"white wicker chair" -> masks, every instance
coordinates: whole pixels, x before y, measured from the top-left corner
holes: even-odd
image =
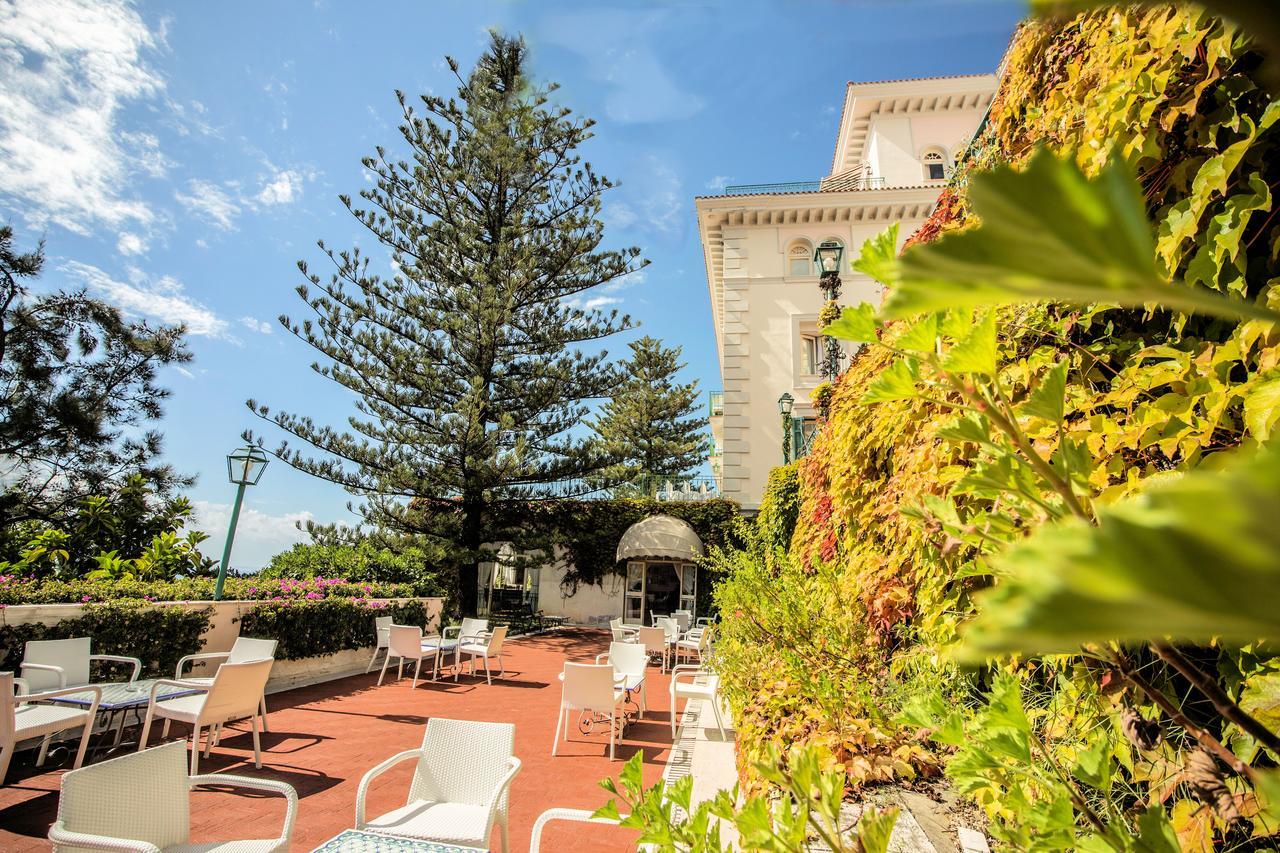
[[[703,663],[710,655],[712,636],[711,628],[691,628],[675,645],[675,663],[679,664],[683,657],[696,657],[699,664]]]
[[[454,680],[456,681],[465,655],[471,661],[471,674],[475,675],[475,660],[480,657],[484,662],[487,683],[492,684],[491,674],[488,659],[495,656],[500,666],[499,678],[505,676],[505,667],[502,657],[502,647],[508,631],[508,626],[499,626],[491,632],[485,631],[469,637],[463,634],[455,651],[455,663]]]
[[[665,630],[661,627],[645,627],[640,629],[638,643],[643,646],[646,656],[661,655],[661,672],[666,673],[669,647]]]
[[[358,786],[355,829],[392,836],[487,848],[495,822],[500,830],[502,852],[508,850],[508,796],[510,783],[521,767],[520,761],[512,755],[514,744],[514,724],[453,720],[436,717],[428,721],[421,748],[400,752],[367,772]],[[366,799],[369,783],[393,766],[411,758],[418,763],[405,805],[377,818],[365,819]]]
[[[80,727],[82,733],[74,764],[77,769],[81,766],[96,716],[101,690],[97,687],[77,687],[24,695],[15,695],[15,682],[22,682],[10,673],[0,673],[0,785],[4,782],[11,759],[19,743],[39,736],[42,740],[36,766],[43,766],[53,734]],[[91,705],[88,709],[55,705],[33,704],[59,696],[92,693]]]
[[[677,698],[684,698],[688,700],[699,699],[705,700],[712,708],[719,731],[724,734],[724,726],[719,706],[718,689],[719,676],[713,671],[696,665],[677,665],[672,668],[669,689],[671,713],[671,729],[673,740],[676,733],[678,716],[677,707]],[[691,679],[688,684],[681,681],[686,678]],[[696,683],[699,678],[703,679],[703,683]]]
[[[609,623],[613,642],[633,642],[637,640],[639,629],[637,626],[631,626],[624,624],[622,618],[612,618]]]
[[[185,656],[177,663],[174,679],[207,685],[211,685],[214,677],[201,677],[183,676],[183,670],[186,665],[194,661],[210,661],[224,658],[224,663],[239,663],[269,659],[274,660],[278,641],[274,639],[259,639],[237,636],[230,651],[226,652],[193,654]],[[267,724],[267,711],[264,694],[259,703],[262,731],[269,731]]]
[[[389,661],[393,658],[397,658],[397,679],[403,677],[403,666],[406,659],[415,661],[412,687],[416,688],[422,661],[429,651],[423,647],[423,636],[421,627],[391,624],[389,628],[389,646],[378,681],[378,686],[382,684]],[[436,655],[435,651],[431,649],[431,654]]]
[[[375,617],[375,644],[374,651],[368,666],[366,669],[366,673],[370,672],[377,658],[379,652],[389,650],[389,643],[390,627],[393,623],[393,616]]]
[[[297,792],[287,783],[225,774],[187,776],[182,742],[174,742],[68,772],[62,778],[57,820],[47,834],[57,853],[88,850],[153,852],[160,851],[215,853],[271,853],[288,850],[297,807]],[[249,788],[282,794],[287,802],[282,832],[278,838],[192,845],[190,841],[190,790],[199,785],[224,785]]]
[[[141,671],[141,662],[138,658],[110,655],[91,655],[91,638],[83,637],[57,640],[37,640],[25,642],[24,657],[21,667],[22,677],[32,691],[51,690],[90,684],[90,665],[92,661],[107,661],[133,665],[129,681],[136,681]]]
[[[616,686],[613,666],[606,664],[586,664],[566,662],[564,666],[562,694],[552,753],[556,757],[561,733],[567,741],[572,711],[585,711],[607,716],[610,724],[610,736],[609,751],[611,761],[615,756],[615,744],[617,737],[618,723],[622,719],[625,691]]]
[[[610,652],[596,656],[596,664],[607,662],[613,667],[617,683],[627,691],[638,692],[639,719],[643,719],[643,715],[647,708],[646,670],[649,660],[645,649],[638,644],[629,642],[615,642],[610,645]]]
[[[488,630],[488,619],[474,618],[463,618],[461,625],[452,625],[444,627],[439,635],[445,640],[474,636]]]
[[[587,810],[564,808],[554,808],[541,813],[535,823],[533,828],[530,842],[529,853],[540,853],[541,838],[543,830],[548,823],[559,820],[566,821],[612,825],[617,825],[620,821],[607,818],[592,818],[593,812]],[[620,819],[625,820],[629,815],[621,814]]]
[[[157,717],[166,720],[162,736],[167,736],[170,721],[176,720],[193,726],[190,771],[193,777],[198,771],[201,727],[211,727],[247,717],[251,721],[255,768],[261,768],[261,756],[258,713],[259,703],[274,660],[267,660],[221,664],[210,685],[173,679],[160,679],[153,684],[150,699],[139,742],[139,752],[145,748],[153,719]],[[164,685],[193,688],[206,692],[157,701],[157,691]],[[210,728],[206,734],[205,753],[207,757],[214,741],[214,731]]]

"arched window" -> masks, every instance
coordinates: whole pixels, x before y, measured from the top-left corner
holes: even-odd
[[[814,251],[811,244],[806,240],[796,240],[791,243],[787,251],[786,266],[786,276],[791,277],[805,277],[814,275],[813,263],[812,259]]]
[[[944,153],[941,149],[935,147],[926,150],[922,158],[925,179],[929,181],[939,181],[945,179],[947,175],[946,160]]]

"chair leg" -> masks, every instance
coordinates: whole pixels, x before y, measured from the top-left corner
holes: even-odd
[[[147,711],[139,740],[138,750],[140,751],[146,748],[149,734],[153,719],[153,714],[154,706],[150,706]],[[165,719],[162,738],[168,736],[169,720]]]
[[[615,741],[616,733],[615,714],[616,708],[609,713],[610,731],[610,742],[609,746],[610,750],[609,755],[612,762],[615,758]]]
[[[79,746],[73,766],[73,769],[78,769],[82,766],[88,743],[91,735],[94,723],[94,715],[88,715],[82,734]]]
[[[711,706],[717,723],[717,727],[722,737],[725,731],[720,709],[718,698],[713,694],[707,701]]]
[[[162,739],[166,739],[169,737],[170,725],[171,721],[167,717],[164,721],[162,729]]]
[[[403,678],[403,669],[404,657],[398,657],[397,681]]]
[[[499,820],[501,851],[503,853],[509,853],[509,831],[508,822],[505,816]]]
[[[384,658],[384,659],[377,684],[381,687],[390,658],[389,650]]]
[[[412,686],[415,689],[419,678],[419,674],[421,665],[421,656],[415,662]]]
[[[376,647],[368,665],[366,669],[366,674],[371,671],[373,666],[376,661],[380,649]]]
[[[505,666],[502,655],[500,653],[497,657],[500,667],[500,677],[505,677]]]
[[[209,757],[213,743],[217,736],[218,724],[215,724],[208,727],[205,734],[205,744],[203,752],[205,758]],[[199,747],[197,738],[196,747]]]
[[[45,735],[42,739],[41,744],[37,757],[36,766],[41,767],[44,765],[49,747],[53,737],[53,733]]]
[[[678,716],[677,701],[677,697],[673,688],[670,693],[670,723],[672,739],[675,740]]]
[[[16,747],[16,743],[11,745],[0,747],[0,784],[3,784],[7,776],[7,772],[11,759]]]
[[[269,732],[267,720],[267,707],[265,701],[265,691],[260,700],[261,732]]]
[[[201,726],[197,722],[193,727],[191,749],[190,774],[192,776],[198,775],[198,763],[200,755],[200,742],[199,744]]]
[[[491,685],[491,677],[490,668],[488,662],[488,657],[486,654],[484,657],[484,663],[486,674],[486,678],[487,684]]]
[[[566,709],[563,702],[560,707],[553,740],[553,746],[552,753],[553,757],[557,755],[558,744],[564,722]]]
[[[257,717],[251,717],[252,735],[254,750],[254,767],[261,770],[262,765],[259,729]]]

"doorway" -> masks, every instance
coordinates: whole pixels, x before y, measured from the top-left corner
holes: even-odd
[[[627,579],[624,608],[624,621],[629,624],[646,625],[651,623],[653,614],[668,615],[677,610],[687,610],[693,613],[696,606],[696,588],[697,568],[692,564],[658,560],[629,562],[627,568]]]

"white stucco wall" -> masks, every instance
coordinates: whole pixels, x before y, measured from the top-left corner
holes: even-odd
[[[872,117],[866,157],[874,175],[884,178],[886,187],[922,185],[926,183],[922,159],[924,152],[933,145],[942,149],[949,169],[957,150],[968,141],[982,117],[982,110],[973,109],[915,115],[880,115]]]

